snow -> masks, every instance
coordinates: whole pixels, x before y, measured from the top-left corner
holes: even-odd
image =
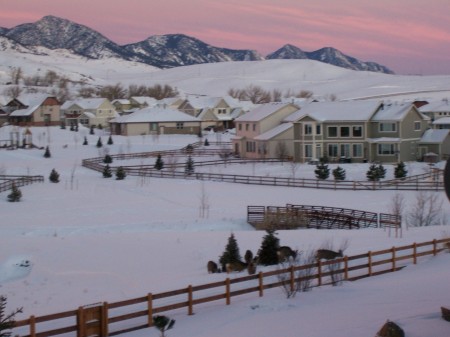
[[[80,127],[79,132],[50,128],[31,128],[35,145],[51,147],[51,159],[43,158],[43,150],[34,149],[0,150],[0,170],[2,174],[42,174],[47,181],[22,187],[23,199],[18,203],[6,202],[7,191],[0,193],[1,234],[0,255],[0,294],[8,296],[8,309],[24,306],[24,312],[18,319],[76,309],[80,306],[103,301],[113,302],[171,290],[223,280],[227,274],[207,274],[206,266],[207,260],[217,260],[223,251],[230,233],[234,233],[242,254],[248,249],[256,252],[265,233],[253,229],[246,221],[246,205],[271,205],[282,206],[287,203],[334,206],[388,213],[395,191],[339,191],[245,185],[205,181],[128,177],[122,181],[102,178],[100,173],[81,167],[81,160],[111,154],[178,149],[198,140],[197,136],[182,135],[140,136],[131,137],[113,136],[114,144],[98,149],[95,145],[99,136],[105,139],[109,136],[103,129],[91,136],[88,129]],[[433,337],[449,335],[449,323],[440,318],[440,306],[450,306],[448,286],[450,254],[442,253],[436,257],[423,259],[399,272],[353,282],[346,282],[340,287],[322,286],[287,300],[280,289],[266,290],[264,297],[259,298],[256,293],[233,298],[229,307],[220,301],[194,306],[194,316],[188,316],[184,310],[166,314],[177,321],[169,336],[243,336],[250,337],[297,336],[322,337],[373,336],[388,318],[399,324],[409,337]],[[329,241],[338,246],[347,239],[350,243],[345,254],[352,255],[450,236],[450,226],[435,226],[428,228],[404,228],[402,237],[397,238],[382,229],[344,230],[311,230],[277,231],[281,244],[305,251],[315,249]],[[235,172],[263,175],[290,175],[293,169],[287,164],[227,165],[201,168],[218,172]],[[367,164],[344,164],[348,179],[363,179]],[[314,165],[300,165],[295,176],[309,178],[313,176]],[[408,174],[420,174],[429,167],[419,163],[407,163]],[[151,328],[128,333],[130,337],[158,336],[159,332]],[[199,212],[200,202],[205,196],[209,206],[208,216],[201,218]],[[60,174],[61,183],[51,184],[47,178],[54,167]],[[438,192],[443,203],[443,211],[446,218],[450,217],[450,206],[443,192]],[[210,141],[227,140],[230,135],[210,132],[207,136]],[[412,206],[417,193],[403,192],[408,207]],[[0,139],[9,139],[9,128],[1,127]],[[149,158],[141,164],[153,164],[155,159]],[[85,135],[90,145],[81,145]],[[387,166],[389,178],[394,168]]]

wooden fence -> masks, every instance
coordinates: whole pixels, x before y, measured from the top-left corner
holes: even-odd
[[[123,167],[128,175],[135,176],[162,178],[203,180],[258,185],[307,188],[341,190],[416,190],[439,191],[444,190],[443,175],[443,171],[436,169],[427,173],[408,177],[404,179],[399,179],[385,180],[373,182],[367,181],[342,181],[298,178],[238,175],[202,172],[198,172],[187,175],[184,171],[185,163],[179,164],[166,164],[164,170],[158,170],[154,169],[153,165],[124,165],[110,166],[113,170],[119,166]],[[231,156],[221,160],[209,161],[194,161],[194,167],[198,167],[210,165],[221,165],[269,162],[282,162],[283,160],[274,158],[258,159],[254,160],[233,158]],[[112,159],[122,160],[136,158],[151,157],[155,157],[159,154],[169,155],[186,156],[186,148],[179,150],[152,152],[121,155],[112,155]],[[101,172],[102,173],[104,166],[102,157],[83,159],[82,166]],[[193,155],[203,155],[207,156],[223,154],[220,149],[194,149]]]
[[[13,184],[15,184],[17,188],[18,187],[19,187],[31,184],[37,182],[44,182],[44,177],[40,175],[33,176],[27,175],[23,176],[17,175],[0,175],[0,192],[11,190]]]
[[[401,227],[401,216],[397,215],[371,212],[359,210],[323,206],[301,205],[296,205],[288,204],[284,207],[274,206],[247,206],[247,222],[252,225],[257,229],[269,229],[267,228],[280,229],[313,228],[324,229],[349,229],[373,227],[390,227],[397,228]]]
[[[304,280],[308,280],[311,287],[335,284],[336,280],[350,281],[400,270],[409,264],[416,264],[419,258],[436,254],[447,248],[450,242],[450,238],[437,240],[398,247],[341,258],[325,262],[319,261],[311,264],[301,265],[293,265],[287,268],[261,272],[257,274],[233,278],[227,277],[225,280],[196,286],[190,285],[181,289],[154,294],[150,293],[142,297],[111,303],[103,302],[60,313],[38,317],[32,316],[28,319],[16,321],[12,334],[24,337],[72,336],[85,337],[92,335],[105,336],[112,336],[152,326],[152,317],[156,314],[172,312],[177,313],[184,309],[188,315],[192,315],[195,307],[211,302],[220,301],[229,306],[233,297],[255,293],[260,297],[264,295],[265,290],[278,287],[293,287]]]

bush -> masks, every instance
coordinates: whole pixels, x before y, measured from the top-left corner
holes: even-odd
[[[381,179],[385,178],[386,173],[386,169],[384,168],[382,164],[376,165],[377,164],[372,164],[369,168],[366,174],[367,179],[370,181],[378,181]]]
[[[126,176],[126,173],[123,167],[121,166],[117,168],[116,173],[116,180],[124,180]]]
[[[51,156],[51,154],[48,146],[47,146],[44,154],[44,158],[50,158]]]
[[[113,160],[111,156],[112,155],[107,154],[107,156],[106,154],[103,160],[104,163],[109,164],[113,162]]]
[[[163,162],[161,154],[158,154],[156,161],[154,165],[154,168],[157,170],[162,170],[164,166],[164,160]]]
[[[112,145],[113,144],[113,140],[111,135],[110,135],[107,142],[108,145]]]
[[[53,168],[49,176],[49,178],[50,182],[55,183],[59,183],[59,177],[60,177],[58,172],[54,169]]]
[[[314,172],[317,179],[325,180],[329,177],[330,173],[330,169],[329,169],[327,164],[323,163],[318,163],[320,164],[316,165],[316,168]]]
[[[407,171],[405,165],[402,161],[398,163],[394,170],[394,174],[395,178],[399,179],[404,178],[407,176]]]
[[[100,136],[99,138],[96,145],[99,149],[100,148],[103,146],[102,141]]]
[[[108,163],[104,168],[102,173],[104,178],[108,178],[112,177],[112,174],[111,169]]]
[[[344,169],[339,166],[332,171],[332,172],[334,179],[338,181],[342,181],[346,179],[346,174],[345,169]]]
[[[9,202],[18,202],[20,201],[22,197],[22,193],[18,187],[13,183],[11,188],[11,192],[7,197]]]
[[[194,173],[194,162],[190,155],[186,161],[185,168],[185,174],[188,175],[192,175],[190,174]]]

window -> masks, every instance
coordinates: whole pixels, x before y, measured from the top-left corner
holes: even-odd
[[[312,158],[313,154],[312,152],[313,148],[311,144],[307,144],[305,145],[304,146],[304,156],[307,158]]]
[[[414,130],[416,131],[420,131],[421,129],[421,123],[420,121],[416,121],[415,123],[414,121]]]
[[[238,127],[239,131],[242,131],[242,124],[240,123],[239,122]]]
[[[252,124],[252,127],[253,131],[256,131],[256,124]]]
[[[183,129],[184,127],[184,123],[182,122],[177,122],[176,125],[176,129]]]
[[[340,145],[341,151],[341,156],[344,157],[350,157],[350,144],[342,144]]]
[[[150,130],[153,131],[157,131],[158,125],[158,123],[154,123],[154,122],[150,124]]]
[[[395,144],[378,144],[378,155],[394,155],[395,153]]]
[[[363,149],[362,144],[354,144],[352,145],[353,151],[353,157],[357,157],[359,158],[363,157]]]
[[[255,142],[251,142],[250,141],[246,142],[246,151],[249,152],[256,152],[256,147]]]
[[[352,136],[355,137],[362,137],[362,126],[353,126],[352,131]]]
[[[329,128],[328,126],[328,137],[333,138],[333,137],[337,137],[338,135],[338,128],[334,126],[330,126]]]
[[[396,124],[394,123],[380,123],[379,126],[379,131],[382,132],[395,132],[396,130]]]
[[[321,135],[321,125],[316,125],[316,135]]]
[[[350,127],[340,127],[340,137],[346,138],[350,137]]]
[[[304,124],[304,135],[312,135],[312,125],[310,124]]]
[[[328,156],[331,157],[338,157],[338,144],[328,144]]]
[[[246,131],[249,131],[249,124],[247,122],[246,127]]]

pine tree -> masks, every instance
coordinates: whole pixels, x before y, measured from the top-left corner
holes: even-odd
[[[265,235],[261,244],[261,247],[258,252],[259,263],[263,265],[271,265],[278,264],[278,257],[277,252],[279,248],[279,240],[276,236],[275,230],[269,229],[265,231],[267,234]]]
[[[13,183],[11,188],[11,192],[7,197],[9,202],[19,202],[22,197],[22,193],[20,189]]]
[[[95,126],[93,125],[91,125],[90,128],[90,134],[93,135],[95,134],[94,130]]]
[[[227,245],[226,245],[224,253],[220,256],[219,261],[222,267],[222,270],[225,270],[226,264],[238,261],[242,260],[241,259],[239,248],[237,242],[233,233],[232,232],[230,236],[228,239]]]
[[[204,146],[209,146],[210,145],[208,139],[206,138],[205,137]]]
[[[88,145],[88,141],[86,136],[85,135],[83,145]]]
[[[194,173],[194,162],[190,155],[186,161],[185,168],[185,174],[188,175],[192,175],[190,174]]]
[[[49,178],[50,182],[55,183],[59,183],[59,177],[60,177],[58,172],[54,169],[53,168],[49,176]]]
[[[328,178],[330,174],[330,169],[329,169],[327,164],[323,163],[319,163],[316,167],[315,172],[314,170],[317,179],[319,179],[324,180]]]
[[[405,178],[407,175],[407,171],[405,165],[402,161],[398,163],[394,170],[394,174],[395,178],[400,179]]]
[[[109,165],[110,164],[106,164],[104,168],[102,173],[104,178],[108,178],[112,177],[112,174],[111,169]]]
[[[103,128],[102,124],[98,124],[98,129],[100,130],[104,129]]]
[[[160,315],[162,316],[153,316],[153,323],[156,328],[160,331],[161,335],[159,336],[164,337],[165,337],[165,332],[173,328],[175,321],[174,319],[171,319],[166,316]]]
[[[111,135],[110,135],[107,142],[108,145],[112,145],[113,144],[113,140]]]
[[[111,156],[112,155],[106,154],[103,160],[104,163],[109,164],[113,162],[113,160]]]
[[[45,151],[44,156],[46,158],[50,158],[51,156],[50,149],[49,151],[49,146],[47,146]]]
[[[124,180],[126,176],[126,173],[123,167],[121,166],[119,166],[116,171],[116,180]]]
[[[338,181],[342,181],[346,179],[346,174],[345,169],[344,169],[339,166],[332,171],[332,172],[334,179]]]
[[[155,164],[154,163],[154,168],[157,170],[162,170],[164,167],[164,160],[163,162],[161,154],[158,154]]]
[[[99,138],[96,145],[99,149],[100,148],[103,146],[102,141],[100,136]]]
[[[0,337],[10,337],[11,335],[11,331],[7,331],[7,330],[11,330],[14,326],[15,321],[14,320],[15,315],[22,312],[22,308],[17,309],[10,313],[11,314],[6,314],[5,311],[7,302],[7,298],[4,296],[0,296]]]
[[[369,181],[378,181],[379,179],[378,173],[379,175],[378,169],[376,164],[371,164],[369,168],[367,172],[366,171],[366,176]]]
[[[377,168],[378,172],[379,179],[384,179],[386,174],[386,170],[383,166],[382,164],[379,164]]]

